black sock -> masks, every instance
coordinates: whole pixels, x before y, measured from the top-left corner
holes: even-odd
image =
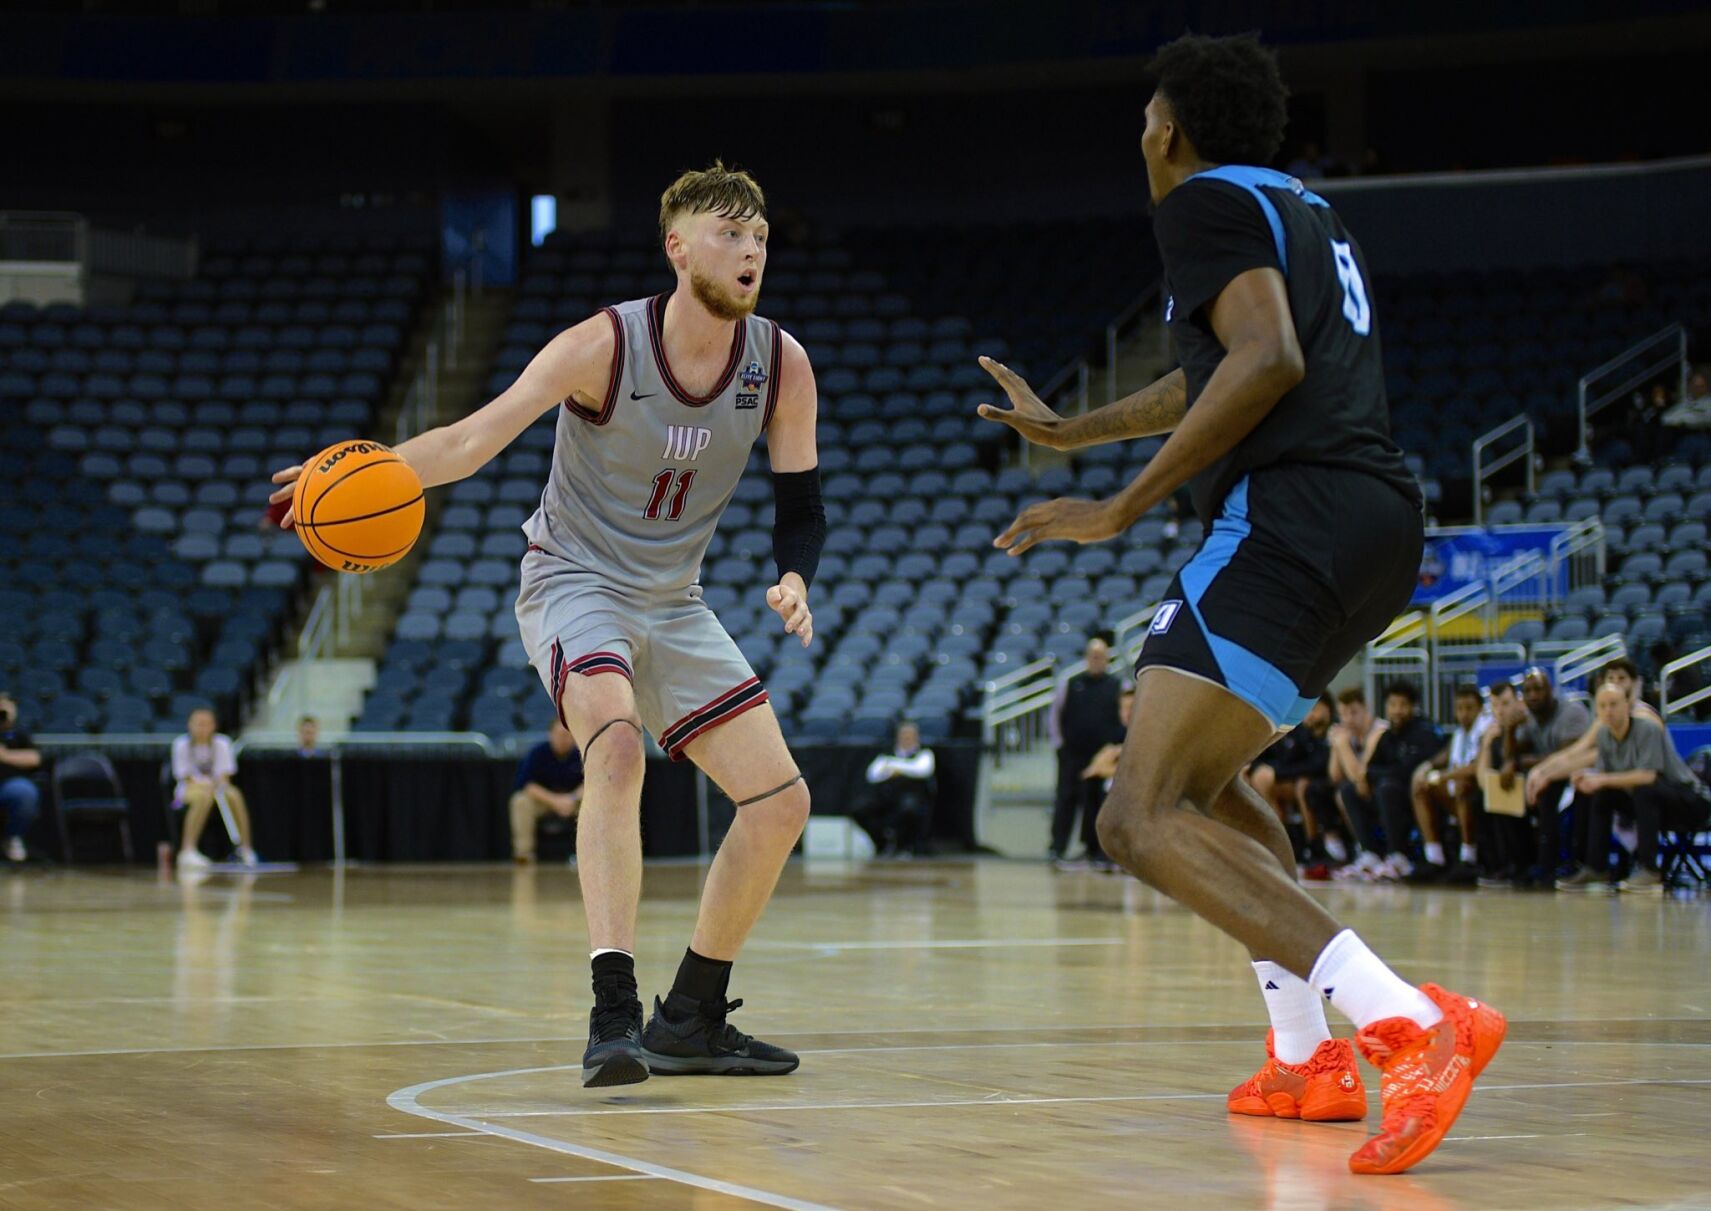
[[[639,1001],[633,955],[621,951],[609,950],[594,957],[591,961],[593,990],[597,1001],[604,1003],[623,1001]]]
[[[728,988],[732,962],[705,958],[687,947],[665,1004],[672,1010],[673,1016],[679,1018],[697,1010],[703,1002],[722,1001]]]

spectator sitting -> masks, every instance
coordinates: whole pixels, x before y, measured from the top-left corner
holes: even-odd
[[[39,812],[39,791],[31,776],[42,764],[40,753],[34,747],[30,735],[19,727],[17,704],[8,691],[0,691],[0,804],[5,814],[5,832],[4,853],[7,861],[14,864],[23,863],[28,857],[24,837]]]
[[[1634,713],[1628,693],[1611,682],[1600,689],[1596,699],[1599,722],[1596,769],[1576,774],[1575,788],[1590,799],[1590,863],[1601,873],[1608,868],[1612,818],[1618,814],[1632,814],[1638,832],[1632,872],[1616,886],[1627,892],[1661,892],[1665,882],[1656,868],[1660,828],[1690,831],[1702,830],[1711,816],[1711,805],[1705,790],[1678,755],[1663,724]]]
[[[519,766],[509,804],[514,859],[520,865],[535,861],[537,825],[548,813],[574,822],[579,812],[584,778],[583,766],[572,733],[556,718],[549,729],[548,738],[531,748]]]
[[[1528,772],[1526,788],[1529,802],[1543,794],[1546,788],[1594,767],[1598,753],[1598,736],[1604,726],[1600,720],[1595,719],[1574,743],[1537,764]],[[1574,832],[1570,842],[1573,871],[1557,881],[1557,886],[1574,888],[1604,881],[1601,869],[1594,869],[1598,855],[1593,848],[1590,830],[1592,817],[1591,810],[1576,810],[1573,816]],[[1601,667],[1591,682],[1595,691],[1606,685],[1614,685],[1628,695],[1631,713],[1663,725],[1657,711],[1640,697],[1643,683],[1638,667],[1626,657],[1617,657]]]
[[[1465,685],[1457,688],[1453,707],[1456,726],[1443,749],[1414,776],[1412,788],[1416,822],[1422,836],[1424,861],[1411,878],[1416,883],[1444,882],[1468,887],[1478,882],[1476,818],[1480,804],[1477,771],[1482,740],[1496,727],[1492,715],[1486,711],[1477,686]],[[1441,842],[1440,820],[1452,811],[1458,824],[1460,839],[1459,859],[1452,867]]]
[[[873,788],[871,800],[855,818],[872,839],[879,856],[911,857],[920,854],[936,793],[935,781],[936,759],[932,749],[922,747],[917,725],[906,721],[896,728],[893,753],[877,755],[867,767],[866,780]]]
[[[1443,742],[1436,725],[1417,713],[1418,692],[1407,682],[1395,682],[1385,695],[1386,729],[1377,742],[1366,769],[1390,853],[1381,879],[1405,879],[1413,870],[1412,838],[1415,821],[1410,789],[1415,772],[1441,750]]]
[[[1330,747],[1328,736],[1336,706],[1329,693],[1321,695],[1300,725],[1273,743],[1247,771],[1250,785],[1271,803],[1287,830],[1293,810],[1299,812],[1301,824],[1297,852],[1303,862],[1322,862],[1326,857],[1339,862],[1347,859],[1347,848],[1333,831],[1339,824],[1329,775]]]
[[[259,860],[251,844],[250,820],[243,794],[231,781],[238,770],[229,737],[216,731],[216,719],[211,708],[199,708],[190,713],[186,733],[173,741],[171,763],[176,785],[173,806],[187,810],[177,864],[181,871],[205,870],[211,863],[198,849],[199,838],[210,813],[222,799],[232,815],[238,834],[237,860],[245,866],[256,866]]]
[[[1065,858],[1078,811],[1081,816],[1081,836],[1085,851],[1084,860],[1100,865],[1108,864],[1097,840],[1096,819],[1104,798],[1098,780],[1084,777],[1084,772],[1103,746],[1122,742],[1123,734],[1118,715],[1118,698],[1124,681],[1109,671],[1110,650],[1103,638],[1090,639],[1085,654],[1088,669],[1068,679],[1059,689],[1047,723],[1051,740],[1058,753],[1057,788],[1051,827],[1051,858],[1062,867],[1075,866]]]
[[[317,758],[326,756],[326,752],[318,746],[319,727],[317,718],[305,714],[297,723],[297,756],[307,758]]]
[[[1574,745],[1591,728],[1591,714],[1578,702],[1558,699],[1548,673],[1534,665],[1523,676],[1521,691],[1527,710],[1527,719],[1505,736],[1506,758],[1511,758],[1516,769],[1527,774],[1553,756]],[[1559,775],[1535,787],[1529,782],[1528,807],[1534,818],[1536,849],[1532,869],[1517,869],[1514,885],[1519,889],[1552,890],[1563,863],[1560,812],[1561,800],[1574,791],[1568,776]],[[1577,865],[1583,855],[1571,855]]]
[[[1368,775],[1368,765],[1387,725],[1373,717],[1360,687],[1351,687],[1337,694],[1338,723],[1329,730],[1330,757],[1328,776],[1335,790],[1335,800],[1352,842],[1361,847],[1353,862],[1337,871],[1337,877],[1344,879],[1372,878],[1383,864],[1384,848],[1376,827],[1376,813],[1371,810],[1373,792]]]

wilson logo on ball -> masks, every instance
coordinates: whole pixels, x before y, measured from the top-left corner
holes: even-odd
[[[295,485],[292,506],[298,538],[316,560],[333,570],[364,575],[388,566],[407,554],[420,534],[425,510],[422,485],[414,470],[386,445],[366,440],[352,440],[325,449],[311,459]]]

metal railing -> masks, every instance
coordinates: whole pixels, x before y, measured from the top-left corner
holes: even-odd
[[[1536,459],[1535,430],[1532,419],[1527,414],[1520,414],[1475,439],[1471,448],[1473,481],[1474,517],[1476,526],[1484,524],[1485,484],[1497,473],[1523,460],[1528,494],[1535,490]],[[1517,432],[1524,434],[1519,445],[1487,461],[1485,457],[1492,446]]]
[[[1603,580],[1606,568],[1606,534],[1600,518],[1592,517],[1571,524],[1567,530],[1552,538],[1549,547],[1549,584],[1556,585],[1560,568],[1566,563],[1568,568],[1568,584],[1570,589]]]
[[[1677,322],[1635,344],[1580,378],[1576,388],[1579,431],[1578,460],[1589,461],[1591,456],[1591,418],[1626,394],[1674,368],[1678,378],[1676,400],[1686,400],[1689,373],[1686,330]]]
[[[1609,662],[1627,655],[1626,640],[1621,634],[1612,634],[1583,641],[1576,646],[1556,657],[1553,667],[1555,685],[1559,687],[1578,680]]]
[[[42,211],[0,211],[0,261],[46,264],[57,263],[85,264],[88,256],[89,226],[84,216],[70,212]]]
[[[1121,395],[1118,370],[1120,364],[1119,343],[1123,332],[1147,314],[1158,301],[1162,292],[1162,279],[1151,284],[1145,292],[1117,314],[1107,325],[1105,331],[1106,385],[1106,404],[1114,403]]]
[[[1005,755],[1027,752],[1047,734],[1047,715],[1061,684],[1088,669],[1084,658],[1061,664],[1048,655],[984,684],[982,713],[982,740],[1000,764]],[[1135,660],[1159,605],[1155,603],[1120,619],[1113,626],[1114,639],[1112,659],[1127,669]]]
[[[1711,645],[1685,655],[1664,665],[1659,674],[1659,713],[1667,722],[1671,715],[1711,700],[1711,679],[1703,687],[1672,700],[1669,694],[1669,682],[1674,675],[1686,669],[1711,662]]]

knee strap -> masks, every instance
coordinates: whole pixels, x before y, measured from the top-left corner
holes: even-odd
[[[784,783],[760,794],[735,803],[735,807],[743,807],[772,797],[788,789],[792,786],[803,780],[803,775],[800,773]]]
[[[595,741],[614,725],[623,724],[630,726],[641,735],[641,727],[634,721],[627,718],[617,718],[608,722],[598,729],[582,747],[584,758]]]

